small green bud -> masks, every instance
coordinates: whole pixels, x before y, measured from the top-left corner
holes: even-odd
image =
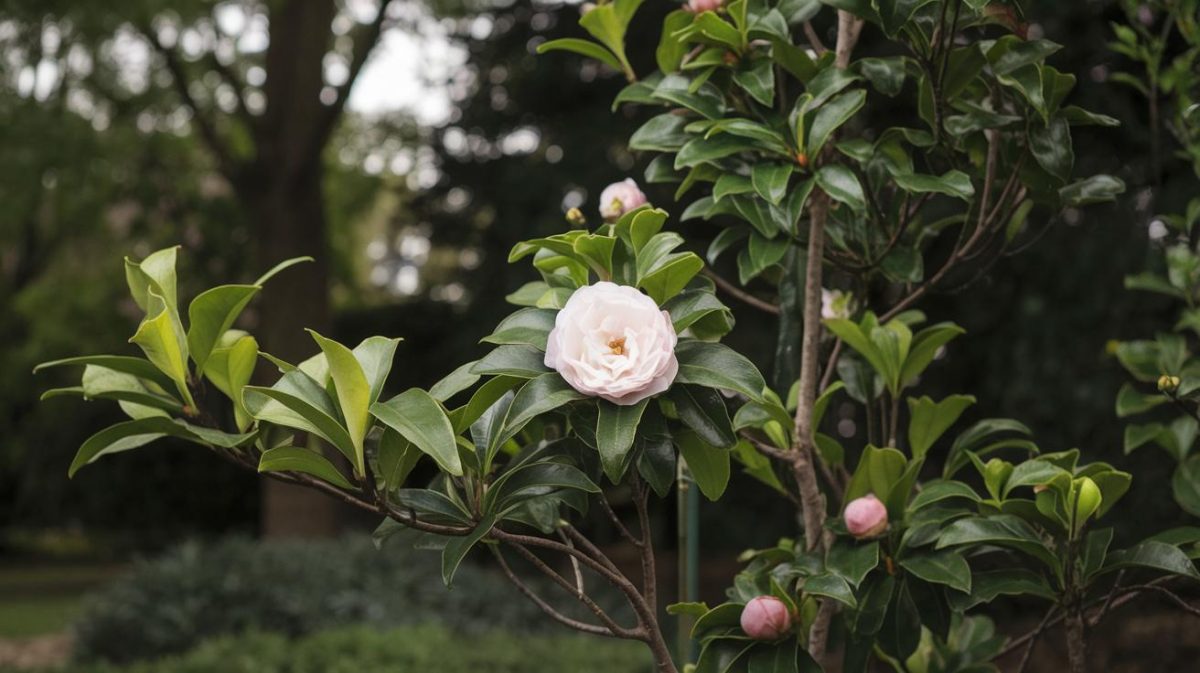
[[[1160,392],[1167,393],[1173,393],[1179,388],[1181,381],[1179,377],[1165,374],[1158,379],[1157,385]]]
[[[578,207],[571,207],[566,214],[566,219],[569,224],[576,227],[585,227],[587,223],[586,218]]]

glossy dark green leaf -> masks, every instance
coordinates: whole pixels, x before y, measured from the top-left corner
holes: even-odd
[[[686,431],[675,433],[674,439],[696,484],[707,498],[714,501],[720,498],[727,486],[730,474],[730,452],[704,443],[694,432]]]
[[[544,362],[544,353],[533,346],[525,345],[503,345],[497,347],[473,366],[470,371],[472,374],[485,375],[502,375],[530,379],[540,376],[549,371]]]
[[[900,559],[899,564],[912,574],[928,582],[945,585],[965,593],[971,593],[971,570],[961,553],[955,550],[943,550],[931,552],[922,552]]]
[[[314,476],[326,482],[345,489],[353,488],[352,484],[337,469],[328,459],[311,449],[292,446],[282,446],[266,450],[260,457],[258,468],[259,473],[286,471],[299,472]]]
[[[732,390],[743,394],[753,400],[760,400],[766,386],[761,374],[749,360],[727,346],[718,343],[684,340],[677,345],[676,353],[680,368],[675,383],[688,383],[711,388]]]

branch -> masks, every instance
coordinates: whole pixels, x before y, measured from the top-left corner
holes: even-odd
[[[702,271],[703,274],[713,280],[716,285],[723,291],[747,304],[765,312],[775,315],[781,315],[781,309],[776,305],[760,299],[740,289],[734,284],[720,276],[706,266]]]
[[[197,128],[204,142],[216,159],[219,169],[226,179],[232,182],[238,181],[242,166],[232,155],[217,131],[214,120],[209,117],[210,110],[203,109],[191,93],[185,68],[175,51],[162,43],[152,26],[138,26],[139,31],[162,58],[171,78],[173,86],[185,105],[190,111]]]
[[[640,545],[643,581],[643,594],[650,609],[657,614],[657,580],[656,565],[648,507],[649,488],[641,479],[635,479],[635,505],[637,510],[641,535],[641,541]]]
[[[599,620],[617,637],[633,640],[646,640],[645,628],[641,625],[632,629],[623,627],[618,624],[597,604],[586,593],[579,591],[568,581],[552,569],[541,559],[522,544],[505,541],[511,546],[523,557],[544,574],[583,604],[596,615]]]
[[[621,536],[636,546],[640,546],[641,540],[632,534],[620,519],[603,493],[598,495],[598,499],[602,507]]]
[[[1042,633],[1048,626],[1057,609],[1057,605],[1053,605],[1046,613],[1035,630],[1031,634],[1028,640],[1028,644],[1014,673],[1023,673],[1029,661],[1034,648],[1038,639]]]
[[[353,51],[346,81],[337,88],[335,101],[324,109],[315,124],[313,134],[309,142],[309,150],[314,155],[320,153],[345,108],[351,89],[383,32],[383,25],[386,19],[387,10],[392,0],[380,0],[378,12],[372,22],[359,30],[353,41]]]
[[[583,622],[564,615],[539,596],[522,580],[513,571],[498,548],[494,546],[489,546],[506,576],[516,587],[523,594],[551,618],[573,629],[587,633],[609,637],[620,637],[607,627]]]
[[[819,57],[829,50],[824,44],[810,21],[804,21],[803,26],[804,32],[812,47]]]

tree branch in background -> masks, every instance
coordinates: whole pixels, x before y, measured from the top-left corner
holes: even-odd
[[[346,80],[337,88],[335,101],[324,109],[321,115],[316,121],[313,135],[308,144],[309,150],[318,153],[325,145],[344,109],[352,88],[368,59],[373,49],[380,39],[387,16],[387,11],[392,0],[380,0],[377,15],[370,23],[360,28],[353,36],[353,50]]]
[[[229,182],[238,182],[242,171],[241,163],[234,158],[228,147],[218,133],[212,110],[203,108],[191,93],[186,70],[177,53],[171,48],[162,43],[153,27],[148,25],[140,25],[138,30],[161,57],[171,77],[172,84],[180,98],[191,113],[193,121],[208,149],[212,152],[223,175]]]

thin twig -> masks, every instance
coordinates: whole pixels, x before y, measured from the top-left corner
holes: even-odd
[[[711,269],[707,267],[703,269],[702,273],[713,280],[719,289],[733,297],[753,307],[765,312],[775,315],[781,315],[781,309],[776,305],[758,298],[742,290],[732,283],[717,274]]]
[[[507,543],[519,554],[541,572],[561,587],[589,609],[612,633],[621,638],[636,640],[645,640],[644,630],[638,627],[630,628],[623,627],[615,622],[592,598],[585,593],[577,590],[571,583],[551,568],[539,557],[523,545],[516,543]]]
[[[585,590],[584,580],[578,559],[570,556],[569,560],[572,567],[576,582],[576,588],[579,594],[583,594]],[[574,546],[571,541],[561,529],[557,530],[560,537],[568,546]]]
[[[1030,635],[1027,646],[1017,667],[1013,673],[1023,673],[1029,661],[1037,641],[1040,636],[1048,626],[1057,609],[1057,605],[1053,605],[1046,613],[1035,630]]]
[[[643,594],[651,610],[657,614],[657,581],[656,562],[653,544],[653,533],[650,523],[648,504],[649,488],[641,479],[635,479],[636,492],[634,501],[637,509],[641,536],[641,542],[640,546],[643,578]]]
[[[817,53],[818,57],[826,53],[828,49],[823,42],[810,21],[804,21],[803,26],[804,33],[809,41],[812,48]]]
[[[641,540],[632,534],[620,519],[605,496],[601,493],[597,498],[600,503],[602,508],[607,514],[609,518],[621,536],[633,544],[640,546]]]
[[[523,594],[546,614],[553,619],[573,629],[587,633],[609,637],[621,637],[610,629],[604,626],[583,622],[564,615],[539,596],[535,591],[516,575],[507,562],[499,548],[494,545],[489,545],[501,568],[505,575],[515,586]]]

